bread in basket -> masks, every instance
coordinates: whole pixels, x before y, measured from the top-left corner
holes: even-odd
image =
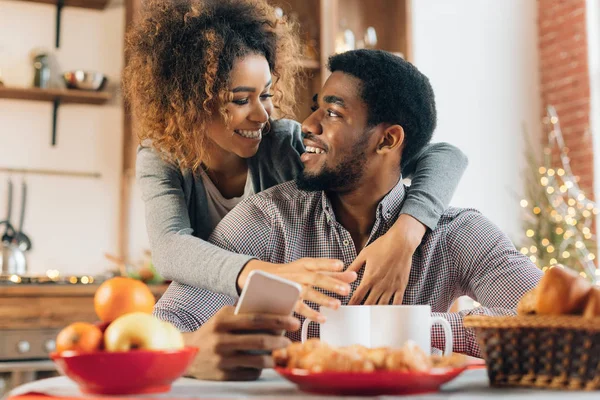
[[[562,389],[580,389],[591,390],[600,389],[600,288],[592,286],[589,282],[568,268],[559,266],[550,269],[544,274],[537,287],[523,296],[517,308],[518,315],[513,317],[468,316],[464,321],[465,327],[475,329],[478,341],[487,365],[491,386],[517,386]]]

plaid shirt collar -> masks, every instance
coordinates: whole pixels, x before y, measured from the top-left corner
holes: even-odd
[[[396,185],[385,196],[379,203],[377,207],[377,211],[376,220],[381,219],[383,220],[391,226],[399,216],[401,208],[406,196],[406,190],[401,176]],[[336,222],[336,217],[332,207],[330,199],[326,191],[320,192],[322,207],[327,218],[329,224]]]

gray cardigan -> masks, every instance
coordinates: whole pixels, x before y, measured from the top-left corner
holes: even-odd
[[[136,174],[145,206],[146,222],[154,265],[164,278],[237,297],[237,277],[242,268],[253,257],[229,252],[211,244],[206,241],[210,234],[206,195],[202,180],[190,170],[181,171],[177,165],[166,162],[150,147],[139,146],[137,157]],[[432,144],[401,169],[404,177],[412,175],[412,185],[401,211],[414,217],[430,228],[434,228],[450,200],[467,164],[466,156],[458,149],[446,143]],[[255,193],[295,178],[302,168],[300,157],[304,150],[299,122],[281,119],[273,122],[270,133],[264,135],[256,155],[248,159],[249,167]]]

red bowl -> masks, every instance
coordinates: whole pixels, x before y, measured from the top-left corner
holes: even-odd
[[[198,349],[193,347],[187,347],[177,350],[136,350],[125,352],[107,352],[101,351],[89,353],[80,353],[68,351],[60,353],[53,352],[50,356],[60,371],[78,384],[81,391],[85,393],[94,394],[116,395],[156,393],[169,391],[173,381],[182,376],[194,359]]]

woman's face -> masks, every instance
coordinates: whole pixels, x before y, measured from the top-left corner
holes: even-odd
[[[272,111],[273,105],[271,99],[271,74],[268,63],[264,56],[253,54],[239,59],[235,62],[231,72],[229,90],[233,97],[231,102],[225,105],[231,120],[227,126],[219,117],[209,123],[207,133],[210,140],[219,148],[226,153],[232,153],[242,158],[248,158],[256,154],[260,142],[262,138],[262,131],[265,126]]]

